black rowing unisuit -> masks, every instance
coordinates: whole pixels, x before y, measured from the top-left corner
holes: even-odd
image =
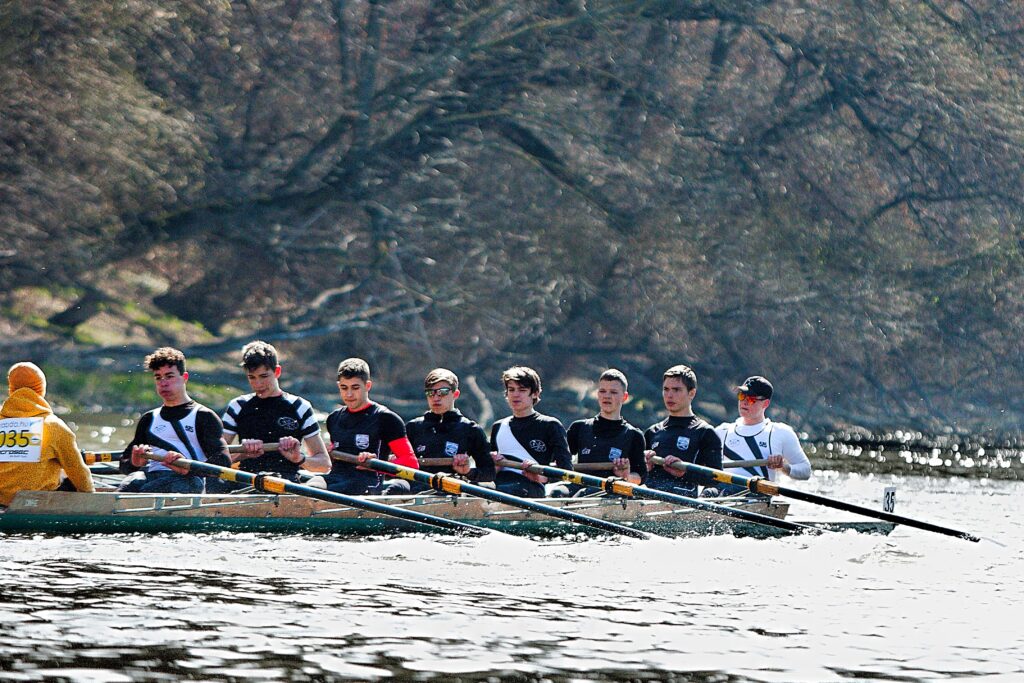
[[[712,426],[697,416],[677,417],[671,416],[651,426],[644,435],[647,446],[661,457],[675,456],[686,462],[721,470],[722,456],[722,448],[720,440]],[[679,493],[690,496],[696,495],[698,482],[688,474],[678,478],[666,473],[662,467],[654,467],[648,475],[646,485],[650,487]]]

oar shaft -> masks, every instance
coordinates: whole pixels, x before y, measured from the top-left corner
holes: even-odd
[[[751,491],[767,495],[782,495],[795,499],[907,526],[977,542],[982,539],[969,533],[931,523],[845,502],[783,486],[760,478],[731,474],[724,471],[678,461],[672,464],[675,468],[688,473],[702,483],[711,485],[721,483],[744,487]],[[651,461],[664,467],[664,459],[655,456]]]
[[[282,494],[289,493],[353,507],[374,512],[391,517],[444,529],[480,535],[491,533],[489,530],[466,523],[413,511],[300,484],[276,477],[252,474],[244,471],[221,467],[208,463],[182,458],[174,461],[174,465],[187,468],[192,474],[211,476],[227,481],[244,483],[267,493]],[[146,453],[145,458],[163,463],[165,456]]]
[[[532,464],[527,468],[523,463],[507,460],[501,466],[517,469],[526,469],[531,472],[571,483],[598,488],[606,492],[631,497],[664,501],[758,524],[796,532],[820,533],[819,529],[753,512],[734,508],[635,484],[615,477],[601,478],[574,471],[536,464]]]
[[[445,474],[434,474],[377,459],[371,459],[361,463],[356,455],[333,450],[330,455],[333,459],[393,475],[399,478],[424,484],[437,491],[456,495],[462,493],[502,503],[598,529],[606,532],[619,534],[637,538],[650,538],[647,533],[619,524],[591,517],[557,507],[543,504],[531,499],[522,498],[465,482]]]

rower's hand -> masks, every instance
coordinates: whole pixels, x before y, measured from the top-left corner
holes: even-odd
[[[630,469],[630,462],[628,458],[618,458],[612,461],[613,469],[612,467],[612,472],[616,477],[625,478],[629,475]]]
[[[528,471],[526,468],[533,465],[537,465],[538,463],[531,461],[524,461],[523,464],[524,468],[522,471],[523,475],[529,480],[536,483],[541,484],[547,483],[548,479],[543,475]]]
[[[300,441],[294,437],[290,436],[283,436],[278,441],[278,453],[287,460],[293,463],[297,464],[303,459],[300,451]]]
[[[685,469],[678,469],[672,466],[675,463],[679,463],[683,462],[681,459],[675,456],[669,456],[664,459],[663,469],[672,476],[678,478],[684,477],[686,473]]]
[[[491,454],[492,459],[494,462],[496,467],[496,471],[500,471],[503,469],[503,465],[505,458],[500,453],[492,451]]]
[[[767,467],[770,469],[783,469],[785,464],[783,455],[770,455],[767,459]]]
[[[263,441],[259,439],[242,439],[241,444],[243,449],[242,458],[245,459],[249,459],[258,457],[264,454]]]
[[[163,464],[169,467],[171,470],[180,475],[185,475],[189,473],[188,468],[183,466],[175,466],[173,463],[178,460],[182,459],[184,457],[180,452],[170,451],[164,456]]]
[[[652,462],[652,458],[656,456],[655,451],[651,450],[645,450],[644,455],[648,471],[653,470],[654,466]]]
[[[357,467],[370,460],[376,458],[376,454],[368,452],[362,452],[357,455],[358,464]],[[361,469],[372,469],[365,467],[361,467]]]
[[[470,471],[469,457],[468,454],[462,453],[458,453],[453,456],[452,464],[452,468],[455,473],[463,475],[468,475]]]
[[[132,465],[137,468],[142,468],[149,462],[145,455],[151,452],[150,446],[146,445],[136,445],[132,447],[131,462]]]

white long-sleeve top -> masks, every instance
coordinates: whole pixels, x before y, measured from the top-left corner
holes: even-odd
[[[771,455],[782,455],[788,466],[788,476],[794,479],[803,480],[809,479],[812,471],[811,464],[800,444],[799,438],[793,429],[785,423],[777,423],[766,418],[763,422],[753,425],[745,425],[741,418],[733,422],[720,424],[716,430],[723,444],[723,464],[728,461],[759,459],[764,459]],[[779,470],[765,467],[755,468],[731,468],[729,472],[746,476],[768,476],[769,480],[774,481],[778,478]],[[758,449],[753,451],[750,443],[751,437]]]

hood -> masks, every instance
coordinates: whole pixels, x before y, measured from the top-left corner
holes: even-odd
[[[52,408],[46,400],[31,388],[27,387],[22,387],[11,394],[0,409],[0,414],[4,417],[34,417],[52,414]]]

